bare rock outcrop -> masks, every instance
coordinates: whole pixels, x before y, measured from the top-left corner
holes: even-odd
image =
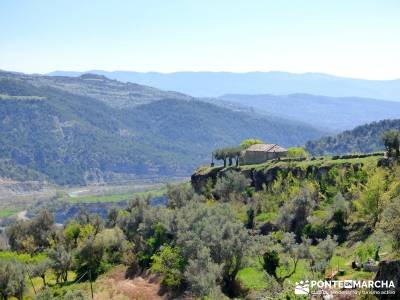
[[[394,285],[394,288],[386,288],[386,287],[379,289],[374,289],[382,294],[376,295],[378,299],[382,300],[391,299],[400,299],[400,260],[394,260],[392,261],[382,261],[379,263],[378,270],[375,277],[375,281],[393,281]],[[384,294],[382,293],[387,291],[390,293]]]

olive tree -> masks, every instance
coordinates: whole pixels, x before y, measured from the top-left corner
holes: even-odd
[[[235,166],[238,166],[239,164],[239,160],[242,149],[239,147],[233,147],[229,148],[226,148],[225,151],[226,151],[229,162],[229,166],[232,166],[233,162],[234,159],[235,161]]]
[[[382,140],[383,142],[389,157],[393,155],[394,154],[396,158],[399,158],[399,154],[400,154],[399,150],[400,144],[400,132],[397,130],[390,130],[382,134]]]
[[[45,248],[50,246],[51,235],[53,234],[55,229],[54,218],[53,214],[52,214],[46,210],[42,210],[37,216],[35,216],[32,220],[29,227],[29,235],[33,236],[35,243],[36,247],[37,247],[41,250]]]
[[[368,224],[374,228],[379,220],[385,206],[385,199],[384,194],[387,188],[387,180],[385,180],[386,175],[384,170],[379,169],[370,176],[359,198],[355,201],[355,205],[358,211]]]
[[[279,232],[266,236],[261,236],[253,237],[251,241],[251,253],[258,258],[260,263],[265,271],[276,280],[277,283],[282,287],[286,279],[290,278],[297,270],[298,264],[300,260],[310,258],[311,254],[310,253],[311,240],[307,239],[303,239],[300,243],[296,242],[296,237],[294,233],[284,232]],[[278,269],[281,270],[278,275]]]
[[[48,212],[49,211],[42,211],[36,216],[32,220],[26,221],[19,221],[7,227],[6,231],[11,249],[17,251],[24,251],[33,254],[37,252],[41,251],[50,246],[53,235],[55,233],[54,220],[53,215]]]
[[[5,260],[0,260],[0,294],[3,299],[7,299],[12,296],[16,297],[21,300],[23,299],[23,293],[26,286],[25,277],[25,270],[24,266],[20,263],[13,260],[9,261]]]
[[[210,267],[214,264],[218,265],[221,269],[219,280],[222,284],[223,290],[231,294],[234,290],[233,286],[237,274],[242,266],[244,254],[248,245],[249,236],[242,223],[237,220],[234,215],[229,206],[222,204],[218,204],[211,207],[200,203],[190,203],[178,211],[174,221],[175,225],[176,243],[182,250],[182,255],[189,261],[195,261],[200,254],[204,255],[204,248],[208,249],[211,258]],[[188,283],[193,286],[193,281]],[[209,270],[214,274],[216,272]]]
[[[216,149],[213,153],[214,158],[217,160],[222,160],[224,165],[222,166],[226,167],[227,165],[227,159],[228,157],[227,153],[225,149]]]
[[[115,228],[105,229],[98,234],[95,239],[97,243],[99,243],[103,246],[104,250],[104,259],[109,263],[113,264],[117,264],[123,262],[123,258],[125,253],[133,251],[133,243],[128,242],[123,232],[120,228],[116,227]]]
[[[184,275],[187,281],[189,282],[190,288],[197,296],[204,297],[210,295],[217,289],[217,281],[221,276],[221,265],[214,263],[211,257],[209,248],[204,247],[199,250],[194,259],[189,259]]]
[[[193,188],[189,185],[191,184],[184,183],[180,184],[167,184],[167,190],[166,194],[168,199],[168,204],[166,205],[170,208],[178,208],[184,206],[187,202],[191,200],[195,194]]]
[[[217,179],[214,189],[214,193],[220,198],[225,201],[228,201],[230,198],[230,196],[235,194],[237,195],[245,191],[248,186],[250,186],[251,180],[239,172],[233,171],[228,171]]]
[[[69,248],[76,248],[78,243],[78,238],[80,237],[81,233],[82,226],[78,223],[75,221],[73,221],[65,225],[65,227],[63,233],[65,240],[66,243]]]
[[[143,267],[147,267],[150,265],[152,256],[158,251],[161,246],[171,238],[170,229],[173,217],[173,210],[160,207],[149,207],[148,202],[144,199],[136,199],[134,204],[133,202],[129,209],[130,213],[119,217],[118,226],[122,229],[128,240],[134,245],[134,249],[137,255],[139,264]]]
[[[82,277],[86,279],[95,278],[104,271],[103,267],[104,263],[103,257],[105,250],[104,244],[93,236],[91,236],[81,245],[78,248],[75,254],[75,260],[74,269],[78,277]]]
[[[67,281],[68,271],[71,270],[72,264],[72,255],[61,245],[60,245],[55,249],[53,249],[49,250],[48,254],[50,265],[54,272],[56,276],[56,282],[59,283],[61,278],[63,282]]]
[[[181,253],[180,248],[176,247],[172,247],[167,245],[162,248],[159,252],[152,257],[153,262],[151,268],[152,271],[157,273],[162,276],[162,284],[167,287],[173,290],[179,288],[182,282],[183,278],[183,270],[185,265],[185,261]]]
[[[400,197],[393,199],[392,201],[383,212],[383,216],[380,224],[383,231],[388,234],[392,237],[393,245],[394,250],[400,250]]]
[[[280,210],[279,215],[277,221],[277,225],[283,230],[289,232],[295,232],[298,236],[301,230],[307,223],[307,218],[313,210],[316,204],[313,191],[305,187],[301,187],[299,191],[286,201]]]
[[[225,168],[228,164],[227,163],[228,161],[230,167],[233,163],[233,160],[235,160],[235,165],[238,166],[239,164],[239,159],[242,148],[240,147],[229,147],[225,148],[217,149],[213,152],[213,157],[217,160],[222,160]]]
[[[329,236],[326,239],[322,240],[323,239],[318,240],[318,243],[314,250],[311,254],[311,266],[310,266],[312,271],[318,273],[318,272],[323,274],[324,273],[327,266],[328,266],[329,262],[333,255],[335,249],[337,245],[336,238],[337,237],[333,237]]]
[[[49,260],[46,259],[31,266],[30,268],[30,272],[32,277],[38,277],[42,278],[43,284],[45,287],[46,285],[46,273],[49,268],[50,268],[50,264]]]

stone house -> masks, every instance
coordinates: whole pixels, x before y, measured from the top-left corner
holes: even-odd
[[[288,151],[284,148],[276,144],[254,144],[249,147],[241,152],[240,159],[240,164],[242,165],[253,164],[257,164],[265,162],[269,160],[275,159],[286,156]]]

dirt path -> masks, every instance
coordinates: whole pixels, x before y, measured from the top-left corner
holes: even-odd
[[[107,299],[118,300],[128,299],[137,300],[162,300],[167,298],[159,294],[160,286],[155,278],[146,278],[139,276],[132,279],[125,279],[125,270],[121,267],[110,273],[106,277],[99,279],[96,283],[96,290],[94,296],[94,300],[109,300]]]
[[[19,212],[17,215],[17,219],[20,220],[26,221],[30,219],[27,216],[27,210],[26,210]]]

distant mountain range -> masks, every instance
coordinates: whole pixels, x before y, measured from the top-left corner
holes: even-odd
[[[126,179],[155,178],[162,176],[187,176],[199,165],[210,162],[211,151],[217,147],[235,145],[245,138],[254,137],[273,143],[278,143],[284,146],[301,145],[307,141],[321,137],[325,132],[303,123],[272,116],[265,116],[209,103],[175,92],[167,92],[149,87],[131,83],[124,83],[101,76],[88,74],[76,78],[33,75],[7,72],[0,72],[0,165],[6,168],[0,172],[1,176],[18,179],[27,179],[44,178],[55,183],[72,185]]]
[[[383,120],[378,122],[374,122],[357,127],[351,130],[346,131],[334,136],[324,137],[315,141],[311,141],[306,144],[306,150],[315,155],[322,155],[331,154],[335,155],[340,154],[360,153],[365,153],[384,150],[384,146],[381,138],[383,133],[391,129],[400,130],[400,119],[395,120]]]
[[[325,74],[314,73],[296,74],[284,72],[255,72],[241,73],[219,72],[186,72],[164,73],[151,72],[145,73],[126,71],[116,71],[112,72],[97,70],[92,70],[85,72],[72,72],[58,71],[50,73],[49,75],[68,76],[79,76],[85,73],[90,73],[102,75],[125,82],[132,82],[151,86],[165,90],[172,90],[198,97],[217,97],[227,94],[262,94],[285,95],[297,93],[329,96],[332,97],[358,97],[400,101],[400,80],[368,80],[339,77]]]
[[[351,97],[344,97],[340,98],[302,94],[294,94],[285,96],[263,95],[230,95],[223,96],[218,99],[241,105],[246,105],[254,108],[254,111],[258,112],[307,123],[319,128],[323,128],[332,132],[337,132],[356,127],[356,126],[384,119],[393,119],[400,118],[400,102],[378,100],[374,99]]]

